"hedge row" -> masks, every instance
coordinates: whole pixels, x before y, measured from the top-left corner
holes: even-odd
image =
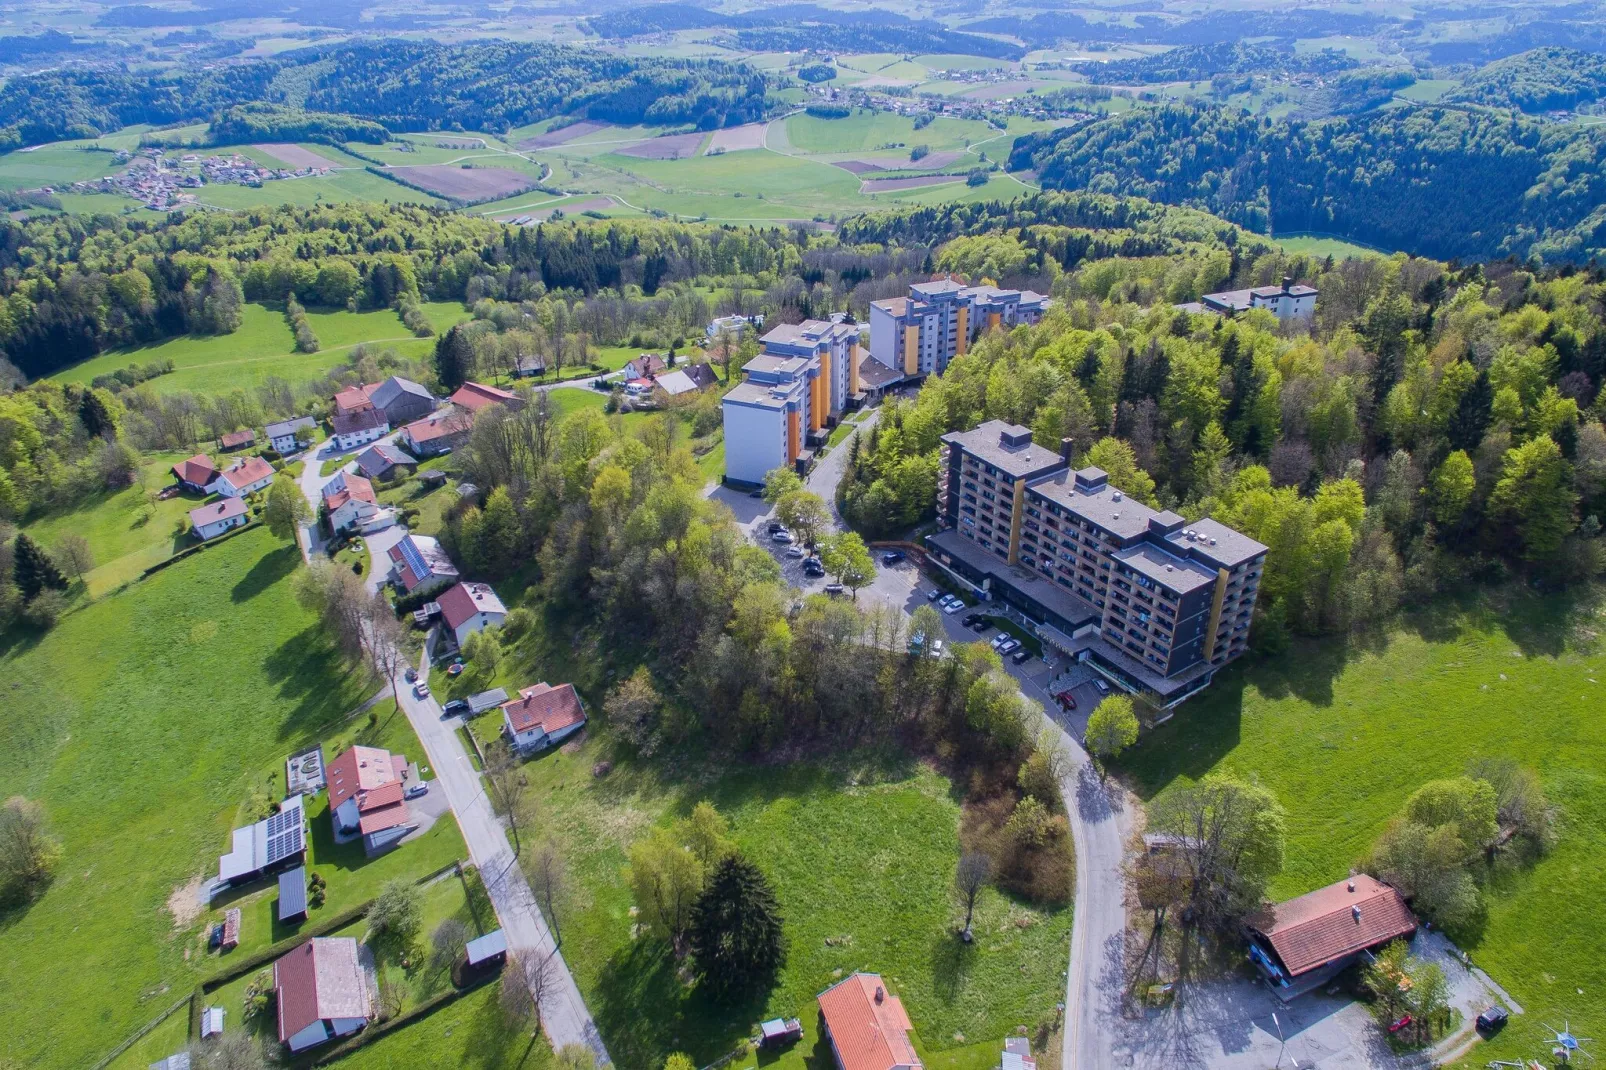
[[[220,971],[200,982],[199,989],[205,995],[251,971],[278,959],[307,940],[344,927],[364,917],[374,900],[370,899],[351,907],[320,919],[314,924],[304,927],[296,934],[244,958],[231,962]]]
[[[461,988],[453,987],[436,994],[402,1015],[369,1025],[356,1035],[317,1055],[310,1065],[316,1067],[327,1065],[347,1056],[366,1045],[376,1041],[396,1030],[419,1020],[466,995],[498,975],[494,973],[489,973]]]

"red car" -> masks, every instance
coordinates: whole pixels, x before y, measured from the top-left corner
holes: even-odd
[[[1076,702],[1074,696],[1069,690],[1056,695],[1056,698],[1062,707],[1067,710],[1072,710],[1076,708]]]
[[[1397,1033],[1413,1023],[1413,1019],[1411,1015],[1407,1014],[1391,1024],[1387,1030],[1392,1034]]]

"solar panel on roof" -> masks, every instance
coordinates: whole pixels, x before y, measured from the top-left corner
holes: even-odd
[[[283,811],[271,817],[267,824],[265,865],[270,865],[301,852],[304,848],[304,830],[301,810],[296,809]]]

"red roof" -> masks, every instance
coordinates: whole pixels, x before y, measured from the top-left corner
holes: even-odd
[[[332,418],[331,425],[335,433],[340,435],[351,434],[387,425],[384,415],[378,410],[370,406],[362,409],[337,411]]]
[[[327,506],[331,511],[337,510],[349,501],[354,500],[371,504],[377,504],[377,500],[371,481],[361,476],[344,474],[342,485],[336,487],[333,481],[324,490],[324,499]]]
[[[455,630],[481,612],[505,614],[506,609],[493,589],[488,585],[480,583],[458,583],[449,588],[438,597],[437,601],[441,608],[443,618],[449,627]]]
[[[355,939],[348,937],[314,938],[289,952],[274,964],[274,981],[278,1005],[279,1039],[284,1042],[316,1022],[327,1019],[369,1017],[371,1006]]]
[[[275,472],[270,463],[258,456],[245,458],[221,473],[221,477],[237,489],[245,487],[265,479],[271,479]]]
[[[641,354],[636,358],[628,362],[626,366],[635,378],[648,378],[657,372],[665,370],[668,366],[663,358],[656,354]]]
[[[215,466],[206,454],[197,454],[173,466],[172,470],[179,481],[201,487],[206,487],[216,479],[218,472]]]
[[[841,1070],[892,1070],[897,1067],[920,1067],[920,1061],[908,1036],[912,1025],[899,999],[887,991],[880,976],[872,973],[855,973],[819,995],[818,1002]]]
[[[426,443],[440,438],[459,434],[469,429],[469,422],[461,410],[447,409],[408,424],[404,428],[406,435],[416,444]]]
[[[251,444],[254,440],[254,432],[250,430],[240,430],[224,434],[219,441],[223,449],[232,449]]]
[[[581,723],[586,719],[582,704],[572,684],[567,683],[554,687],[543,682],[520,692],[519,697],[501,706],[514,733],[521,733],[540,727],[547,735]]]
[[[1418,923],[1396,889],[1364,873],[1277,905],[1257,919],[1253,925],[1272,947],[1291,976],[1297,976],[1348,955],[1415,932]]]
[[[476,412],[493,404],[507,404],[518,401],[518,395],[498,388],[472,382],[466,382],[449,398],[450,402],[472,412]]]
[[[401,782],[404,774],[405,758],[382,749],[364,746],[353,746],[329,762],[327,768],[327,783],[330,809],[334,810],[360,791],[369,793],[388,784]]]
[[[368,384],[345,388],[334,395],[333,399],[337,415],[373,408],[371,394],[381,384]]]

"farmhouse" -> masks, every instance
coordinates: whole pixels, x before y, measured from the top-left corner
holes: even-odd
[[[350,450],[379,438],[386,434],[389,428],[382,413],[371,406],[348,411],[337,411],[331,421],[334,440],[339,450]]]
[[[339,390],[332,398],[334,416],[347,415],[373,408],[373,403],[369,395],[373,387],[358,385]]]
[[[900,1000],[887,990],[880,975],[860,972],[848,977],[819,994],[818,1003],[838,1070],[916,1070],[922,1065],[909,1036],[913,1026]]]
[[[717,386],[719,381],[711,365],[705,362],[689,364],[679,369],[659,373],[655,378],[656,387],[670,397],[697,394]]]
[[[511,409],[520,409],[523,405],[523,399],[516,394],[497,388],[472,382],[466,382],[449,398],[453,404],[471,413],[476,413],[494,404],[501,404]]]
[[[378,384],[363,388],[370,403],[382,413],[390,426],[400,426],[406,423],[426,416],[436,408],[436,400],[429,390],[415,382],[395,375]]]
[[[208,489],[228,497],[243,497],[265,489],[271,482],[275,474],[271,464],[259,456],[243,458],[219,474]]]
[[[204,454],[198,454],[172,466],[172,470],[181,489],[197,493],[205,493],[218,478],[219,472],[208,456]]]
[[[585,725],[586,717],[580,698],[571,683],[553,687],[543,682],[520,691],[518,698],[503,704],[504,734],[513,748],[523,754],[530,754],[560,743],[580,730]]]
[[[472,427],[472,412],[453,407],[436,412],[422,419],[408,424],[402,429],[400,440],[407,450],[417,457],[432,456],[445,453],[459,445],[465,440]]]
[[[252,825],[233,830],[231,852],[220,857],[218,884],[223,887],[246,883],[268,873],[303,864],[306,850],[306,828],[301,795],[295,795],[285,800],[277,813]]]
[[[417,460],[392,442],[379,441],[358,455],[357,464],[364,475],[371,479],[387,480],[399,473],[409,473],[417,467]]]
[[[372,996],[356,940],[349,937],[313,938],[276,961],[273,972],[280,1041],[292,1052],[300,1052],[338,1037],[348,1036],[362,1029],[372,1014]]]
[[[436,538],[410,532],[388,551],[391,564],[390,580],[408,594],[457,581],[459,574],[457,569]]]
[[[371,482],[362,476],[347,474],[342,470],[323,489],[323,503],[326,510],[331,531],[337,532],[353,529],[368,531],[379,530],[393,523],[394,511],[380,508]]]
[[[246,429],[227,433],[221,436],[219,443],[220,449],[225,452],[231,452],[251,446],[255,441],[255,436],[253,431]]]
[[[418,827],[404,796],[409,769],[404,756],[373,747],[353,746],[330,762],[327,769],[329,801],[336,841],[347,842],[360,835],[367,855],[371,857],[394,845]]]
[[[465,641],[468,635],[490,626],[499,626],[506,618],[506,609],[494,590],[489,585],[481,583],[459,583],[445,590],[438,598],[443,620],[459,646]]]
[[[1411,938],[1418,923],[1396,889],[1363,873],[1274,906],[1251,919],[1247,926],[1250,938],[1249,957],[1281,999],[1287,1000],[1321,985],[1366,952],[1398,938]]]
[[[300,448],[300,437],[299,432],[306,431],[310,432],[316,425],[312,417],[304,416],[289,420],[267,424],[265,430],[271,448],[282,455],[294,452]],[[311,439],[310,433],[306,438]]]
[[[623,369],[623,378],[627,380],[650,380],[658,373],[668,370],[668,365],[662,357],[656,354],[641,354],[637,357],[626,363]]]
[[[189,517],[193,532],[202,542],[211,539],[232,528],[243,526],[248,520],[248,511],[243,498],[224,498],[190,510]]]

